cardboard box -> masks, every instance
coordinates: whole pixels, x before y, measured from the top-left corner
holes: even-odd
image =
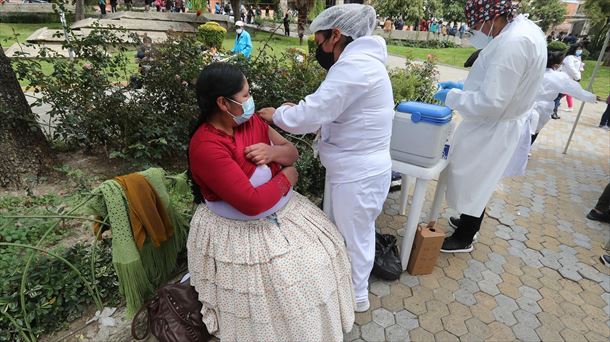
[[[432,273],[433,269],[436,264],[445,236],[445,232],[435,226],[434,220],[427,225],[420,225],[417,230],[407,269],[408,272],[412,275],[423,275]]]

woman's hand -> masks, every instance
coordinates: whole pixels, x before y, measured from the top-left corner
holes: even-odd
[[[274,148],[268,144],[262,143],[259,143],[252,145],[245,148],[244,151],[247,159],[251,161],[257,165],[264,165],[268,164],[273,161],[275,157]]]
[[[285,175],[293,187],[297,184],[298,180],[298,172],[295,167],[291,166],[289,167],[287,167],[283,168],[281,172]]]
[[[273,116],[276,110],[275,108],[271,107],[265,107],[267,108],[263,108],[258,111],[259,116],[264,120],[269,123],[273,123]]]

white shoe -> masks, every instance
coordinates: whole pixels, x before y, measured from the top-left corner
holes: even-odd
[[[368,311],[370,307],[370,303],[368,299],[367,297],[367,299],[360,302],[356,302],[355,312],[356,312],[360,313]]]
[[[573,112],[573,108],[568,108],[566,109],[562,110],[565,112]]]

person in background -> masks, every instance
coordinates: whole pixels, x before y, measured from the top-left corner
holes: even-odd
[[[466,31],[466,24],[464,23],[462,23],[459,29],[459,35],[460,39],[463,39],[463,37]]]
[[[224,14],[228,16],[232,15],[231,14],[232,9],[230,4],[231,3],[227,2],[224,7],[224,12],[225,12]]]
[[[178,13],[183,12],[185,11],[184,0],[175,0],[175,2],[174,11]]]
[[[569,77],[579,83],[581,79],[581,74],[584,69],[585,64],[583,63],[581,58],[583,50],[581,44],[576,44],[571,46],[568,50],[561,66],[561,70],[569,76]],[[573,99],[570,95],[566,95],[566,98],[568,106],[567,112],[573,112]],[[556,101],[556,106],[558,110],[561,98],[565,95],[560,93]],[[561,118],[557,115],[557,109],[554,114],[553,119],[557,119]]]
[[[610,130],[610,95],[609,95],[606,100],[607,107],[602,115],[599,126],[600,128],[604,128]]]
[[[221,7],[220,3],[218,1],[215,5],[215,14],[219,14],[220,15],[222,10]]]
[[[436,20],[432,20],[430,24],[430,28],[429,30],[431,33],[436,34],[438,28],[438,24],[437,24]]]
[[[598,221],[603,222],[610,223],[610,182],[605,188],[598,200],[594,208],[588,213],[586,217],[590,220]]]
[[[98,4],[100,9],[101,15],[101,16],[105,16],[106,14],[106,0],[98,0]]]
[[[268,4],[265,9],[265,15],[268,19],[270,16],[270,7]]]
[[[467,0],[465,10],[468,25],[474,30],[470,43],[478,49],[482,49],[465,82],[442,82],[441,89],[434,98],[460,113],[463,118],[454,135],[449,163],[442,176],[447,178],[446,198],[448,205],[461,213],[460,218],[452,217],[449,223],[457,229],[452,236],[445,238],[441,250],[446,253],[469,252],[473,250],[472,242],[481,225],[487,203],[504,174],[519,143],[529,111],[533,105],[536,93],[542,83],[547,57],[547,47],[545,35],[536,24],[522,15],[512,18],[512,2],[507,0]]]
[[[112,14],[113,13],[117,12],[117,8],[118,0],[110,0],[111,10]]]
[[[448,32],[447,29],[447,25],[443,23],[441,28],[441,32],[442,36],[447,36]]]
[[[244,30],[244,21],[238,21],[235,23],[236,29],[236,36],[233,50],[231,51],[235,54],[241,54],[248,58],[249,58],[253,47],[251,38],[249,33]]]
[[[286,13],[283,20],[285,34],[286,36],[290,36],[290,19],[288,13]]]
[[[396,30],[403,30],[404,26],[404,22],[402,18],[400,17],[399,17],[395,20],[394,25]]]
[[[385,33],[390,33],[392,30],[393,23],[391,18],[389,17],[387,17],[384,23],[383,29]]]
[[[548,51],[547,66],[541,87],[537,93],[533,109],[537,114],[536,119],[533,123],[534,134],[531,137],[531,144],[533,144],[541,130],[551,118],[552,114],[556,113],[554,107],[554,100],[560,94],[568,94],[575,97],[579,100],[592,103],[596,101],[595,95],[583,89],[579,83],[575,81],[564,72],[558,71],[564,59],[563,52],[558,52]]]
[[[214,63],[204,67],[197,80],[195,90],[200,113],[197,124],[188,144],[188,173],[197,207],[191,220],[187,244],[188,269],[194,286],[203,305],[201,312],[208,331],[223,341],[266,341],[343,342],[343,333],[351,331],[354,321],[354,295],[351,287],[350,264],[343,239],[334,224],[310,200],[291,189],[297,184],[298,173],[294,165],[298,158],[298,151],[292,144],[255,114],[255,103],[243,72],[234,64]]]
[[[255,15],[252,4],[248,7],[247,16],[247,22],[248,24],[252,24],[253,23],[253,19]]]
[[[390,187],[391,173],[390,141],[394,111],[394,102],[392,88],[386,67],[388,55],[385,40],[381,37],[372,35],[377,25],[375,9],[371,6],[359,4],[346,4],[331,7],[320,13],[310,25],[310,30],[315,33],[315,41],[317,45],[316,58],[319,63],[328,73],[318,89],[296,105],[288,104],[275,108],[264,108],[260,110],[260,115],[285,131],[295,134],[320,133],[316,143],[321,162],[325,166],[330,195],[324,198],[325,213],[334,221],[344,238],[352,264],[352,276],[356,297],[356,312],[364,312],[369,309],[368,282],[375,256],[375,222],[382,209]]]
[[[127,11],[131,11],[132,9],[133,4],[133,0],[126,0],[124,1]]]

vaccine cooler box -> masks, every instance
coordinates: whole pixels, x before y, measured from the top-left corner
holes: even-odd
[[[432,167],[442,158],[444,148],[450,134],[452,115],[452,111],[449,107],[417,102],[402,102],[396,106],[395,115],[393,122],[391,144],[391,155],[392,159],[402,162],[423,167]]]

